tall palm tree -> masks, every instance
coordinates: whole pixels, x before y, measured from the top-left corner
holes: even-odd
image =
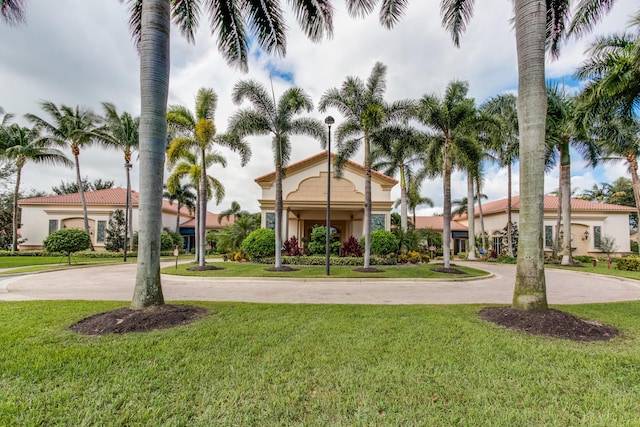
[[[384,93],[386,89],[386,75],[387,67],[383,64],[377,61],[366,83],[358,77],[347,77],[340,89],[334,88],[328,90],[322,95],[319,105],[319,110],[323,112],[332,107],[337,109],[345,119],[337,128],[338,153],[336,160],[336,168],[339,172],[347,160],[356,154],[357,150],[363,145],[364,151],[365,185],[365,201],[363,225],[363,233],[365,238],[364,271],[370,269],[371,209],[371,156],[375,135],[383,130],[387,126],[398,120],[405,118],[414,107],[414,103],[407,100],[398,101],[389,105],[384,99]]]
[[[26,114],[27,119],[45,133],[42,137],[44,144],[54,145],[70,148],[74,160],[76,175],[76,180],[83,210],[84,228],[86,233],[90,234],[86,200],[81,178],[79,157],[82,149],[88,147],[97,142],[104,143],[105,139],[103,129],[100,124],[100,118],[89,109],[77,106],[73,107],[65,105],[58,106],[51,101],[43,101],[40,106],[53,120],[48,121],[34,114]]]
[[[426,95],[420,99],[418,109],[418,118],[425,125],[431,128],[434,134],[429,147],[426,158],[427,168],[436,168],[431,170],[431,174],[442,174],[444,199],[443,204],[443,242],[444,268],[450,268],[451,228],[451,176],[456,160],[459,165],[463,163],[469,164],[474,161],[468,156],[479,153],[476,149],[477,141],[476,137],[471,130],[475,123],[477,110],[473,99],[467,97],[468,89],[468,82],[453,81],[448,84],[444,97],[440,98],[436,95]],[[481,159],[477,158],[476,163]]]
[[[24,22],[25,18],[24,13],[24,7],[27,0],[0,0],[0,15],[7,24],[11,25],[16,24]]]
[[[194,212],[196,208],[197,196],[190,190],[194,187],[189,183],[182,184],[178,181],[171,192],[166,185],[167,190],[163,192],[163,197],[167,199],[171,205],[175,201],[177,204],[177,211],[175,232],[179,233],[181,213],[181,209],[183,206],[188,209],[190,213]]]
[[[13,253],[17,248],[18,210],[18,201],[23,167],[28,163],[61,165],[65,166],[72,167],[73,163],[68,159],[64,155],[61,151],[46,145],[48,141],[40,138],[39,132],[37,127],[32,129],[13,124],[11,126],[0,128],[0,139],[3,143],[3,148],[1,156],[14,162],[16,170],[16,180],[13,198],[12,244],[11,252]]]
[[[416,211],[419,206],[425,205],[430,207],[434,207],[434,204],[431,198],[423,197],[420,193],[420,184],[415,176],[409,180],[409,183],[407,191],[407,204],[408,210],[412,211],[412,217],[414,228],[416,224]],[[402,203],[400,199],[395,202],[394,206],[397,207]]]
[[[226,147],[240,154],[242,167],[246,164],[252,154],[248,145],[240,139],[229,135],[218,135],[214,122],[215,112],[217,105],[217,96],[212,89],[200,88],[196,96],[195,115],[185,107],[178,105],[171,106],[167,115],[168,122],[176,131],[177,137],[171,141],[167,154],[169,162],[173,163],[191,153],[195,153],[199,159],[199,167],[200,176],[196,186],[198,190],[198,204],[196,225],[198,246],[197,251],[198,263],[203,268],[205,264],[206,216],[207,208],[207,157],[214,146]],[[168,187],[174,189],[173,184],[169,183]],[[222,198],[217,198],[217,204]]]
[[[563,228],[563,254],[561,264],[566,265],[573,264],[571,249],[571,208],[570,204],[571,196],[571,165],[570,148],[577,150],[586,161],[589,166],[593,166],[597,164],[600,153],[599,147],[593,139],[589,137],[582,126],[576,126],[575,119],[575,98],[560,90],[556,84],[548,88],[548,102],[546,140],[547,146],[552,149],[552,156],[558,159],[560,168],[559,179],[560,208]]]
[[[160,278],[160,236],[162,225],[162,214],[161,210],[163,178],[159,171],[163,170],[167,136],[166,116],[169,80],[170,50],[170,24],[172,18],[184,36],[192,42],[199,23],[201,1],[196,0],[189,2],[171,2],[167,0],[128,0],[130,7],[130,27],[140,54],[141,110],[140,133],[140,223],[138,259],[135,288],[131,306],[135,309],[164,303]],[[246,71],[250,41],[268,53],[285,54],[285,26],[280,4],[271,1],[253,2],[231,0],[226,2],[208,1],[204,12],[209,16],[212,31],[217,37],[219,50],[228,63]],[[320,0],[313,2],[293,1],[292,7],[300,25],[311,40],[317,41],[332,33],[332,8],[329,0]]]
[[[253,80],[238,81],[234,87],[232,97],[235,104],[240,104],[246,100],[251,104],[250,108],[241,109],[234,113],[229,122],[230,132],[241,137],[252,135],[272,135],[272,148],[274,157],[276,194],[275,201],[275,269],[283,269],[281,256],[282,248],[282,226],[283,206],[282,183],[283,171],[290,159],[291,147],[291,135],[306,135],[318,140],[326,146],[326,128],[319,120],[306,117],[295,117],[304,112],[311,112],[313,108],[312,100],[302,89],[294,87],[285,91],[276,102],[275,97],[271,96],[263,85]]]
[[[607,183],[603,183],[600,187],[597,183],[592,185],[591,189],[584,190],[582,193],[577,196],[577,199],[585,200],[590,201],[594,201],[599,203],[603,203],[607,196]]]
[[[235,201],[232,201],[230,208],[223,211],[219,213],[218,219],[219,225],[224,218],[229,218],[233,215],[234,221],[238,218],[244,215],[248,214],[248,212],[241,209],[241,207],[239,203]]]
[[[125,167],[127,192],[126,197],[126,202],[127,210],[125,219],[127,223],[128,234],[127,238],[133,251],[134,247],[132,219],[131,186],[130,172],[132,165],[132,152],[137,149],[139,142],[139,118],[134,118],[127,111],[119,115],[114,104],[106,102],[102,103],[105,116],[106,127],[105,132],[105,137],[110,143],[109,145],[123,150]]]
[[[382,132],[376,144],[372,151],[372,169],[379,171],[389,176],[393,176],[399,173],[401,195],[400,199],[401,215],[401,229],[407,232],[408,222],[408,211],[407,192],[408,184],[414,172],[415,167],[424,162],[423,155],[425,147],[425,140],[416,130],[409,128],[406,124],[398,129],[392,129],[391,132]]]
[[[519,155],[519,137],[517,109],[517,97],[512,94],[502,94],[490,99],[481,106],[482,110],[495,116],[501,123],[499,134],[492,138],[492,142],[486,147],[491,158],[495,161],[502,167],[506,167],[507,171],[507,235],[509,256],[514,256],[511,230],[512,226],[512,167],[517,160]]]

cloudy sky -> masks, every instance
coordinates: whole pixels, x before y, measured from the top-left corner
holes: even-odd
[[[276,96],[293,84],[307,91],[316,104],[326,89],[339,86],[348,75],[366,79],[377,60],[388,66],[386,100],[418,98],[428,93],[443,94],[448,83],[455,79],[469,81],[471,96],[480,104],[494,95],[518,90],[515,38],[511,22],[513,2],[506,0],[485,0],[476,3],[475,15],[462,39],[460,48],[455,48],[440,22],[439,1],[411,1],[404,17],[393,30],[382,29],[375,13],[362,20],[349,17],[341,0],[335,0],[334,38],[315,44],[306,39],[287,9],[288,42],[286,58],[271,58],[254,51],[246,74],[229,67],[219,54],[204,17],[194,45],[186,42],[176,31],[172,32],[170,104],[181,104],[193,109],[195,92],[201,87],[212,87],[220,96],[215,125],[223,132],[229,116],[238,108],[230,99],[233,86],[240,79],[254,79],[268,85],[271,75]],[[0,106],[16,116],[16,120],[25,124],[22,114],[31,113],[46,117],[40,109],[40,101],[47,100],[59,104],[86,106],[100,112],[100,102],[114,102],[119,110],[139,115],[139,61],[128,31],[128,13],[126,5],[116,0],[28,0],[27,25],[10,27],[0,23]],[[270,138],[248,138],[254,154],[247,166],[241,169],[237,154],[226,152],[228,168],[209,171],[226,186],[226,197],[218,207],[211,201],[209,209],[215,212],[226,208],[235,200],[246,210],[257,211],[260,190],[254,179],[273,170]],[[575,87],[577,83],[570,76],[584,59],[585,46],[594,36],[624,30],[631,14],[637,10],[637,0],[619,0],[608,17],[585,39],[564,46],[559,59],[547,62],[547,78]],[[80,157],[82,177],[112,179],[119,186],[125,185],[122,154],[95,147],[84,150]],[[26,166],[21,189],[49,190],[63,180],[75,180],[73,170],[58,167]],[[572,168],[572,186],[582,189],[626,175],[623,164],[590,169],[583,168],[585,162],[574,156]],[[491,201],[506,196],[506,171],[487,164],[485,191]],[[437,207],[420,209],[419,214],[439,213],[442,209],[442,182],[435,180],[423,183],[422,195],[432,198]],[[321,148],[317,141],[297,137],[293,142],[292,162],[317,153]],[[464,176],[456,173],[453,178],[453,199],[466,196]],[[557,189],[558,173],[556,168],[546,175],[546,192]],[[312,112],[320,120],[330,113],[340,122],[338,111]],[[133,166],[134,189],[138,188],[137,164]],[[518,194],[518,180],[516,175],[513,194]],[[396,187],[394,198],[400,195]]]

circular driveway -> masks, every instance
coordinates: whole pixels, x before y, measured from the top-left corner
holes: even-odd
[[[515,279],[515,266],[489,263],[464,263],[456,260],[456,264],[463,264],[492,272],[492,277],[469,280],[442,281],[435,279],[424,280],[416,279],[296,279],[208,278],[162,275],[163,293],[166,301],[187,300],[287,303],[384,304],[437,304],[488,303],[511,304]],[[0,278],[0,301],[35,300],[131,300],[135,282],[136,264],[118,264],[79,268]],[[547,294],[549,304],[569,304],[624,301],[640,299],[640,281],[565,270],[548,268],[546,272]]]

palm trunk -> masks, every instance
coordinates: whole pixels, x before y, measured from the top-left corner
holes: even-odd
[[[510,161],[507,167],[508,180],[507,207],[507,236],[508,252],[509,256],[513,257],[514,255],[513,247],[512,230],[512,166]]]
[[[444,268],[446,269],[450,268],[451,236],[451,230],[450,226],[451,220],[451,167],[450,165],[451,161],[449,152],[450,148],[450,142],[447,135],[444,137],[448,139],[445,142],[443,156],[443,195],[444,199],[443,208],[443,248]]]
[[[364,269],[370,268],[371,250],[371,216],[372,212],[371,199],[371,159],[369,135],[365,135],[364,142],[364,146],[365,158],[364,162],[365,172],[365,204],[364,208],[363,231],[365,239]]]
[[[79,162],[79,150],[76,146],[72,149],[75,163],[76,175],[77,183],[78,187],[78,191],[81,201],[83,212],[84,230],[90,237],[91,246],[91,250],[94,250],[93,242],[95,237],[91,234],[88,219],[88,213],[86,200],[84,192],[83,183],[81,177]]]
[[[161,288],[160,267],[160,237],[162,226],[162,205],[164,158],[167,136],[166,117],[169,77],[170,51],[169,47],[170,35],[170,3],[165,0],[145,0],[142,4],[142,31],[139,49],[140,55],[141,106],[140,133],[140,180],[139,217],[139,245],[136,281],[131,308],[140,309],[148,306],[165,304]]]
[[[560,171],[559,175],[558,202],[556,216],[556,222],[555,233],[552,252],[552,257],[556,258],[560,249],[562,245],[561,239],[562,221],[562,196],[563,192],[562,185],[562,181],[561,177],[562,173]]]
[[[469,172],[467,172],[467,207],[468,227],[468,231],[469,247],[467,251],[469,261],[470,260],[476,260],[475,235],[475,229],[474,198],[475,200],[474,194],[473,175]]]
[[[205,265],[205,246],[207,201],[207,172],[205,164],[205,159],[206,153],[204,149],[201,150],[202,163],[199,192],[200,204],[199,221],[200,225],[198,230],[199,234],[198,249],[199,255],[198,262],[199,266],[204,267]]]
[[[18,221],[18,206],[19,190],[21,179],[21,173],[23,165],[18,161],[17,168],[16,181],[13,198],[13,206],[12,229],[12,241],[11,254],[15,253],[17,251],[18,237],[17,239]]]
[[[275,268],[282,268],[282,207],[283,203],[282,198],[282,165],[279,161],[276,165],[276,189],[275,212]]]
[[[639,221],[640,221],[640,181],[638,177],[638,164],[636,156],[633,153],[627,156],[628,169],[631,176],[635,202]],[[640,243],[640,232],[638,236],[638,240]]]
[[[570,207],[571,191],[570,164],[569,142],[568,139],[564,142],[560,155],[561,154],[560,176],[562,192],[562,215],[563,229],[565,238],[563,242],[563,255],[561,263],[563,265],[569,265],[573,264],[571,244],[571,205]]]
[[[179,200],[177,202],[177,208],[176,223],[175,232],[178,233],[179,233],[180,218],[181,204]]]
[[[520,146],[520,234],[512,308],[522,310],[538,310],[543,311],[548,309],[544,268],[543,198],[544,194],[544,153],[547,104],[545,78],[546,3],[542,0],[515,0],[515,23],[518,59],[518,74],[519,84],[517,105],[519,122]]]
[[[481,197],[478,197],[479,213],[480,224],[481,230],[481,234],[482,244],[483,254],[487,254],[487,248],[486,241],[485,228],[484,223],[482,206]],[[481,192],[479,182],[477,184],[477,192],[480,196]]]
[[[130,171],[128,168],[126,173],[127,179],[127,187],[128,209],[128,227],[129,247],[131,251],[135,250],[133,223],[133,210],[131,192],[131,186]]]
[[[401,165],[400,170],[400,177],[401,199],[401,227],[403,232],[406,232],[408,227],[407,210],[407,192],[406,183],[405,170],[404,165]]]

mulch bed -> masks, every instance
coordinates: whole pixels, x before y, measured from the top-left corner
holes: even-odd
[[[385,271],[383,270],[381,270],[374,267],[370,267],[364,268],[366,267],[363,267],[353,270],[357,272],[370,273],[380,273]]]
[[[467,274],[467,273],[458,269],[450,267],[451,268],[440,267],[436,267],[438,268],[433,268],[432,271],[443,273],[452,274]]]
[[[187,270],[192,271],[198,271],[217,270],[223,270],[224,268],[211,265],[207,265],[203,266],[199,266],[187,268]]]
[[[165,304],[157,306],[152,306],[137,310],[123,308],[90,316],[70,326],[71,330],[80,334],[89,335],[123,334],[134,332],[145,332],[153,330],[169,328],[189,324],[205,316],[208,312],[204,308],[186,305]]]
[[[479,316],[483,319],[501,326],[535,335],[542,335],[575,341],[605,341],[621,334],[618,330],[595,321],[584,320],[570,314],[554,309],[549,309],[545,311],[523,311],[504,306],[506,307],[489,307],[480,311]]]
[[[266,269],[266,271],[273,272],[287,272],[298,271],[298,269],[283,265],[283,266],[278,267],[274,267]]]

